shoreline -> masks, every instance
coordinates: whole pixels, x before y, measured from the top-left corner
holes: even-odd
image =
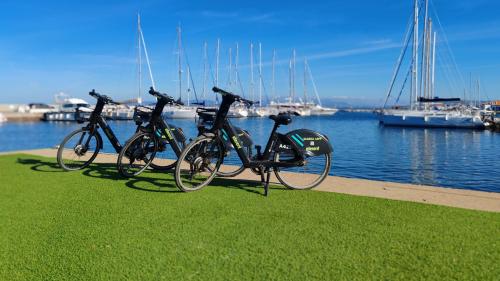
[[[43,114],[39,113],[29,113],[9,112],[1,112],[7,119],[7,123],[11,122],[15,123],[20,122],[41,122],[41,118],[43,117]]]
[[[328,176],[319,186],[313,189],[314,191],[339,193],[353,195],[422,203],[425,204],[437,205],[492,212],[500,212],[500,193],[452,188],[421,185],[362,179],[333,176]],[[0,156],[4,155],[23,154],[54,158],[56,155],[56,149],[41,149],[17,151],[0,152]],[[261,178],[247,169],[242,174],[230,179],[259,182]],[[100,153],[94,162],[99,163],[111,163],[116,162],[116,154],[110,154]],[[271,183],[280,185],[273,173],[271,177]],[[305,175],[294,175],[300,177]]]

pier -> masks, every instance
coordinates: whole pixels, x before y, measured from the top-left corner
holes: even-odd
[[[6,117],[7,121],[10,122],[33,122],[40,121],[43,116],[43,114],[39,113],[30,113],[10,112],[3,112],[4,117]]]

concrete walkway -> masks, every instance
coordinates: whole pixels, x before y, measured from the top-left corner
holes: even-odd
[[[360,196],[364,196],[423,203],[486,211],[495,212],[500,212],[500,193],[476,191],[460,189],[428,186],[379,181],[329,176],[315,189],[316,191],[333,192]],[[0,155],[20,153],[49,157],[56,157],[56,149],[38,149],[40,150],[17,151],[4,153],[0,153]],[[116,163],[116,155],[110,154],[100,154],[94,162],[107,163]],[[233,179],[259,181],[260,177],[248,170]],[[273,174],[271,181],[274,183],[279,183]],[[291,176],[303,177],[304,175],[295,174]]]

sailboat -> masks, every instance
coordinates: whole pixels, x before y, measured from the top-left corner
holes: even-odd
[[[259,45],[259,66],[258,70],[259,74],[259,97],[258,106],[252,108],[253,110],[253,115],[259,117],[263,117],[271,115],[274,112],[271,108],[263,106],[262,94],[263,90],[263,82],[262,61],[262,46],[260,42]]]
[[[190,98],[191,89],[190,85],[191,79],[190,69],[188,65],[187,70],[187,86],[186,90],[187,96],[187,102],[185,106],[181,106],[177,105],[167,106],[164,110],[164,117],[172,119],[194,119],[197,115],[196,111],[196,107],[191,106],[190,102]],[[178,59],[178,85],[179,101],[182,101],[183,92],[182,87],[182,54],[183,56],[182,49],[183,48],[182,43],[181,28],[179,24],[177,29],[178,41],[178,49],[177,53]]]
[[[339,110],[335,108],[324,107],[321,102],[314,79],[306,58],[304,60],[304,83],[303,87],[304,91],[304,98],[306,102],[306,106],[310,109],[312,115],[333,115]],[[307,89],[308,89],[307,85],[308,75],[310,79],[314,90],[317,103],[312,101],[308,101]]]
[[[300,116],[311,116],[311,109],[306,105],[305,101],[299,102],[295,101],[295,73],[296,57],[296,53],[293,49],[292,57],[289,62],[289,95],[284,102],[280,102],[272,101],[270,102],[269,107],[273,110],[279,112],[292,112]]]
[[[232,52],[232,48],[229,48],[229,62],[228,66],[229,82],[229,87],[232,92],[234,86],[239,83],[241,88],[239,73],[239,46],[236,42],[236,52],[234,69],[235,75],[233,76]],[[228,118],[244,118],[249,116],[249,111],[245,105],[240,103],[234,103],[230,108],[228,114]],[[219,46],[217,49],[217,58],[219,58]],[[218,66],[217,68],[217,74],[218,72]],[[219,65],[217,62],[217,66]],[[218,79],[217,82],[218,84]]]
[[[440,98],[435,95],[435,73],[436,51],[436,32],[433,32],[432,21],[429,16],[428,9],[428,0],[424,1],[425,9],[424,20],[423,45],[421,52],[419,52],[419,0],[415,0],[414,5],[413,23],[409,25],[404,41],[405,43],[397,62],[389,87],[386,97],[383,109],[379,115],[379,119],[381,124],[388,126],[429,127],[470,128],[484,128],[484,124],[478,111],[461,104],[455,105],[449,104],[460,102],[460,98]],[[409,107],[405,108],[387,108],[387,104],[391,95],[407,49],[410,44],[411,33],[413,33],[413,51],[410,69],[404,81],[400,94],[402,93],[408,77],[411,71],[411,80],[410,103]],[[419,78],[419,59],[420,55],[422,59],[421,64],[421,73]]]
[[[164,110],[164,117],[171,119],[194,119],[197,115],[196,111],[196,107],[191,106],[190,101],[191,86],[190,88],[191,78],[190,69],[188,65],[187,70],[187,90],[186,88],[187,96],[187,102],[185,106],[176,105],[166,106]],[[178,87],[179,101],[182,101],[182,71],[182,42],[181,29],[180,24],[177,29],[177,34],[178,48],[177,52],[178,66]]]

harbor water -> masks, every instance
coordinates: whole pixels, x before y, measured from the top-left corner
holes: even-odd
[[[301,128],[316,130],[327,135],[334,146],[333,164],[330,174],[338,176],[460,188],[496,192],[500,192],[500,134],[495,132],[470,130],[384,127],[379,125],[377,117],[370,113],[356,113],[340,112],[333,116],[295,117],[291,125],[279,128],[281,132]],[[71,131],[82,126],[76,123],[46,122],[29,122],[25,123],[8,123],[0,124],[0,151],[7,151],[54,147]],[[265,145],[273,122],[266,118],[244,118],[231,120],[234,125],[245,129],[250,132],[255,144]],[[135,124],[130,121],[109,121],[110,125],[122,144],[135,132]],[[173,124],[183,128],[188,138],[196,136],[195,120],[168,120]],[[104,136],[104,152],[115,152]]]

